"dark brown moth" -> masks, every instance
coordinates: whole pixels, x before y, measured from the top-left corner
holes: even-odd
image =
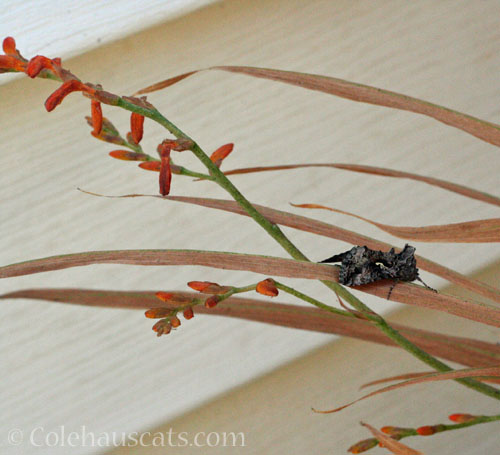
[[[390,279],[395,281],[390,290],[387,298],[389,299],[394,286],[400,281],[405,281],[410,282],[416,280],[420,281],[427,288],[437,292],[425,284],[419,276],[418,268],[416,267],[415,248],[407,244],[400,253],[396,253],[394,248],[387,252],[376,250],[372,250],[365,246],[355,246],[348,251],[331,257],[320,262],[323,263],[331,263],[340,262],[339,282],[347,286],[356,286],[370,283],[385,279]]]

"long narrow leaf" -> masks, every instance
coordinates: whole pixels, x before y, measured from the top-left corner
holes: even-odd
[[[232,297],[220,303],[214,308],[208,309],[200,305],[194,308],[196,314],[202,314],[231,317],[292,328],[352,337],[389,346],[398,347],[376,327],[366,320],[343,316],[315,308],[237,297]],[[14,299],[34,299],[54,302],[113,308],[136,309],[146,309],[164,307],[169,305],[155,297],[155,291],[127,291],[68,289],[52,289],[29,289],[1,295],[0,299],[8,301]],[[461,337],[449,336],[396,324],[391,325],[400,332],[413,343],[433,355],[468,366],[480,367],[487,366],[500,361],[500,345]],[[168,291],[189,298],[201,297],[199,293],[176,291]]]
[[[448,125],[455,127],[496,146],[500,146],[500,125],[489,122],[439,105],[398,93],[362,84],[355,83],[336,78],[311,74],[271,69],[240,66],[218,66],[207,69],[227,71],[280,82],[312,90],[321,92],[356,101],[408,111],[428,116]],[[140,90],[135,94],[141,94],[153,92],[169,86],[203,69],[184,74],[152,85]]]
[[[423,242],[478,243],[487,243],[500,242],[500,218],[487,219],[458,223],[417,227],[394,226],[383,224],[349,212],[318,204],[291,204],[292,206],[302,208],[326,210],[351,216],[369,223],[390,234],[396,237]]]
[[[327,168],[333,168],[368,174],[382,176],[397,178],[404,178],[422,182],[434,186],[474,199],[500,207],[500,198],[496,197],[492,195],[469,188],[465,186],[439,179],[401,171],[385,168],[371,166],[339,163],[307,163],[305,164],[296,164],[286,165],[266,166],[234,169],[223,172],[227,175],[235,175],[270,171],[289,170],[312,167]]]
[[[270,276],[338,281],[338,267],[329,265],[265,256],[191,250],[116,250],[79,253],[44,258],[0,267],[0,278],[4,278],[95,264],[126,264],[148,266],[167,266],[194,265],[233,270],[249,271]],[[479,302],[467,301],[453,296],[435,293],[421,286],[400,282],[392,291],[391,300],[416,305],[445,312],[496,327],[500,327],[500,309]],[[385,280],[356,287],[358,290],[384,298],[388,297],[393,281]]]
[[[353,404],[379,394],[391,391],[400,388],[421,383],[464,378],[493,377],[500,377],[500,366],[496,365],[492,366],[479,368],[472,368],[460,370],[456,370],[445,372],[432,373],[424,377],[420,377],[411,379],[379,389],[365,395],[358,399],[340,407],[326,411],[316,411],[322,413],[332,413],[337,412],[350,406]]]

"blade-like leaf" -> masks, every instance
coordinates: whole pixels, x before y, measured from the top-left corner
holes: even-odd
[[[270,276],[276,275],[283,277],[313,279],[338,281],[338,266],[256,255],[190,250],[116,250],[79,253],[44,258],[0,267],[0,278],[4,278],[95,264],[125,264],[151,266],[194,265],[233,270],[249,271]],[[437,293],[420,286],[401,282],[392,289],[391,300],[416,305],[445,312],[496,327],[500,327],[500,309],[479,302],[467,301],[453,296]],[[361,291],[387,299],[394,282],[387,280],[356,287]]]
[[[400,442],[392,438],[388,435],[378,430],[372,426],[361,421],[361,425],[365,426],[379,441],[380,444],[394,454],[399,455],[423,455],[423,453],[419,451],[415,450]]]
[[[403,374],[384,378],[366,383],[361,386],[360,389],[364,389],[364,388],[384,383],[399,380],[404,380],[425,377],[435,372],[433,371],[428,371],[426,372],[416,372]],[[500,379],[489,378],[487,379],[478,379],[485,382],[496,383],[500,383]]]
[[[233,270],[249,271],[261,274],[310,279],[333,280],[338,279],[338,271],[333,267],[326,265],[267,256],[194,250],[116,250],[114,251],[100,251],[79,253],[48,257],[0,267],[0,278],[4,278],[95,264],[124,264],[148,266],[168,266],[193,265]]]
[[[396,237],[423,242],[444,242],[467,243],[489,243],[500,242],[500,218],[487,219],[458,223],[417,227],[407,227],[386,225],[349,212],[322,205],[306,203],[308,204],[290,204],[297,208],[319,209],[326,210],[351,216],[369,223],[390,234]]]
[[[500,206],[500,198],[494,196],[487,193],[481,192],[467,187],[443,180],[411,173],[385,168],[370,166],[340,163],[308,163],[304,164],[297,164],[285,165],[267,166],[244,168],[235,169],[224,172],[225,175],[234,175],[260,172],[284,170],[289,170],[312,167],[327,168],[336,168],[356,172],[396,178],[405,178],[426,183],[433,186],[439,187],[452,192],[493,205]]]
[[[413,112],[431,117],[443,123],[462,130],[493,145],[500,146],[500,125],[495,124],[448,108],[402,94],[362,84],[355,83],[336,78],[311,74],[271,69],[240,66],[217,66],[208,69],[222,70],[280,82],[333,95],[351,100]],[[153,92],[169,86],[203,69],[184,74],[152,85],[140,90],[135,94],[141,94]]]
[[[389,346],[398,347],[376,327],[367,321],[352,317],[343,316],[312,307],[297,306],[240,297],[232,297],[220,303],[214,308],[208,309],[200,305],[195,307],[196,314],[202,314],[231,317],[293,328],[352,337]],[[8,300],[15,299],[34,299],[55,302],[112,308],[141,309],[168,307],[168,304],[157,298],[154,291],[125,291],[70,289],[52,289],[29,289],[1,295],[0,299]],[[500,346],[491,343],[460,337],[449,336],[396,324],[390,324],[412,342],[432,355],[465,365],[478,367],[487,366],[500,361]],[[200,298],[200,292],[168,291],[189,298]]]
[[[464,378],[496,377],[500,377],[500,366],[493,366],[478,368],[471,368],[460,370],[456,370],[445,372],[432,373],[426,376],[412,379],[388,386],[374,391],[365,395],[358,399],[340,407],[326,411],[316,411],[322,413],[332,413],[337,412],[350,406],[353,404],[379,394],[394,390],[400,388],[421,383]]]

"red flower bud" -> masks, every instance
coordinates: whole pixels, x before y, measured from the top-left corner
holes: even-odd
[[[131,152],[124,150],[116,150],[108,153],[112,158],[129,161],[144,161],[148,160],[148,156],[144,154],[141,153]]]
[[[16,55],[17,57],[16,44],[14,38],[10,37],[6,37],[3,41],[3,45],[2,45],[4,53],[8,55]]]
[[[438,425],[428,426],[423,426],[416,429],[417,433],[422,436],[428,436],[442,431],[446,428],[445,425],[441,424],[436,424]]]
[[[94,136],[98,136],[101,133],[103,125],[103,118],[101,104],[100,102],[95,100],[91,100],[91,113],[93,129],[92,133]]]
[[[150,161],[148,162],[144,162],[139,164],[139,167],[146,170],[159,172],[161,167],[161,162],[159,161]]]
[[[258,283],[256,287],[256,291],[261,294],[268,296],[273,297],[277,296],[279,292],[276,286],[274,281],[270,278],[267,279],[262,281]]]
[[[161,160],[159,180],[159,191],[162,196],[165,196],[169,194],[170,190],[172,173],[170,163],[170,149],[164,148],[161,152]]]
[[[170,322],[172,327],[175,328],[179,327],[181,324],[181,322],[177,316],[172,316],[174,317],[170,318]]]
[[[3,70],[11,70],[15,71],[24,72],[26,64],[25,63],[10,55],[0,55],[0,72]]]
[[[187,283],[189,287],[199,292],[210,294],[223,294],[231,290],[233,287],[226,286],[222,286],[216,283],[205,281],[192,281]]]
[[[67,95],[75,91],[81,91],[92,94],[95,93],[95,89],[90,88],[81,82],[75,79],[70,80],[65,82],[55,91],[48,97],[45,103],[46,110],[49,112],[59,105]]]
[[[229,143],[220,147],[216,150],[214,151],[210,157],[211,161],[219,168],[222,163],[222,161],[232,152],[234,145],[233,143]]]
[[[160,291],[161,292],[156,292],[155,296],[161,300],[165,302],[169,302],[174,296],[174,294]]]
[[[375,438],[370,438],[368,439],[362,440],[351,446],[348,450],[348,452],[350,452],[354,454],[358,454],[366,451],[378,445],[378,440]]]
[[[134,143],[137,144],[142,140],[143,134],[144,116],[136,113],[132,113],[130,118],[131,130],[131,135]]]
[[[164,320],[161,320],[156,323],[152,328],[152,330],[156,332],[158,336],[162,336],[161,335],[170,333],[171,329],[171,326],[169,322]]]
[[[219,300],[219,297],[215,295],[214,295],[206,299],[206,300],[204,304],[206,308],[210,308],[209,309],[214,307],[218,304]]]
[[[194,313],[192,307],[188,307],[183,311],[183,315],[186,320],[188,320],[194,317]]]
[[[58,74],[56,69],[55,64],[60,63],[60,59],[56,59],[52,60],[44,56],[38,55],[30,59],[26,68],[26,73],[29,77],[34,78],[39,75],[42,70],[45,69],[51,70],[54,74]]]
[[[155,319],[164,318],[172,313],[172,310],[167,308],[154,308],[146,311],[145,313],[145,317]]]
[[[460,413],[456,413],[458,414],[453,414],[447,417],[452,421],[453,421],[457,423],[464,423],[469,422],[479,417],[475,415]]]

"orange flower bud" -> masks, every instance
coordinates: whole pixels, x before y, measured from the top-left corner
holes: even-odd
[[[8,55],[17,55],[16,48],[16,44],[14,38],[10,37],[6,37],[3,41],[3,45],[2,45],[4,53]]]
[[[475,415],[460,413],[456,413],[458,414],[453,414],[447,417],[452,421],[453,421],[457,423],[464,423],[469,422],[479,417]]]
[[[192,281],[187,283],[189,287],[197,291],[209,294],[223,294],[231,290],[233,287],[226,286],[222,286],[216,283],[205,281]]]
[[[409,434],[413,434],[414,429],[410,428],[407,428],[391,426],[385,426],[380,429],[382,432],[387,434],[391,436],[392,438],[397,439],[401,437],[402,436]]]
[[[171,173],[170,158],[170,149],[166,149],[161,151],[161,160],[159,180],[159,191],[162,196],[168,195],[170,191],[172,172]]]
[[[46,110],[49,112],[59,105],[67,95],[75,91],[82,91],[90,94],[95,93],[95,89],[91,88],[76,79],[72,79],[65,82],[55,91],[48,97],[45,103]]]
[[[148,156],[144,154],[140,153],[132,152],[124,150],[116,150],[108,153],[112,158],[129,161],[144,161],[148,160]]]
[[[26,64],[25,63],[10,55],[0,55],[0,72],[3,70],[9,71],[10,70],[22,72],[24,72]]]
[[[214,151],[210,157],[211,161],[219,168],[222,162],[232,151],[234,147],[234,143],[229,143],[220,147],[216,150]]]
[[[219,300],[219,297],[215,295],[214,295],[206,299],[206,300],[204,304],[206,308],[210,308],[209,309],[214,307],[218,304]]]
[[[175,328],[179,327],[181,324],[181,322],[177,316],[172,316],[174,317],[170,318],[170,322],[172,327]]]
[[[152,328],[152,330],[156,332],[158,336],[162,336],[161,335],[170,333],[172,327],[168,321],[162,320],[156,323]]]
[[[39,75],[40,72],[44,69],[50,70],[54,73],[57,73],[54,65],[54,61],[42,55],[38,55],[30,59],[26,68],[26,73],[30,78],[34,78]],[[60,58],[56,61],[60,62]]]
[[[160,292],[156,292],[155,296],[161,300],[165,302],[169,302],[174,297],[174,293],[170,293],[159,291]]]
[[[143,134],[144,116],[136,113],[132,113],[130,118],[131,130],[131,135],[134,143],[137,144],[142,140]]]
[[[261,294],[272,297],[278,296],[279,292],[277,288],[273,279],[269,278],[267,279],[262,281],[258,283],[256,287],[256,291]]]
[[[145,313],[145,317],[155,319],[164,318],[172,313],[172,310],[167,308],[154,308],[146,311]]]
[[[422,436],[428,436],[442,431],[446,428],[445,425],[441,424],[436,424],[438,425],[428,426],[423,426],[416,429],[417,433]]]
[[[94,136],[98,136],[101,133],[103,125],[103,117],[102,112],[101,103],[95,100],[91,100],[91,112],[93,129],[92,133]]]
[[[183,315],[186,320],[188,320],[194,317],[194,313],[192,307],[188,307],[183,311]]]
[[[151,161],[147,162],[144,162],[139,164],[138,166],[141,168],[146,170],[159,172],[160,171],[161,163],[160,161]]]
[[[366,451],[378,445],[378,440],[375,438],[370,438],[368,439],[362,440],[351,446],[348,450],[348,452],[350,452],[354,454],[358,454]]]

